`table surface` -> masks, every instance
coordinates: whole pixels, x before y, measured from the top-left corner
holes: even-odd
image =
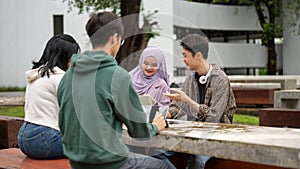
[[[159,135],[147,140],[140,140],[134,139],[125,134],[122,138],[125,144],[132,145],[165,149],[177,152],[182,152],[192,154],[199,154],[226,159],[263,164],[282,167],[300,168],[300,129],[281,128],[257,126],[253,126],[232,124],[223,124],[211,123],[195,122],[175,120],[168,120],[170,127],[160,132]]]

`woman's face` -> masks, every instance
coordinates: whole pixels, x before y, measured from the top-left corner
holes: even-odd
[[[150,57],[147,57],[144,61],[142,65],[142,69],[144,74],[149,77],[149,76],[153,76],[158,70],[158,64],[156,58],[152,56],[148,56]]]

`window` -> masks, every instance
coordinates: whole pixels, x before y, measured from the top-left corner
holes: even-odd
[[[185,76],[187,73],[187,69],[184,67],[174,67],[174,76]]]
[[[63,15],[53,15],[53,22],[54,28],[53,26],[54,30],[54,35],[63,34],[64,30],[63,29]]]

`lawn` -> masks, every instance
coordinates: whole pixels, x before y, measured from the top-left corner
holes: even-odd
[[[0,116],[7,116],[20,117],[24,117],[24,106],[0,106]]]
[[[259,125],[259,118],[255,116],[246,115],[236,114],[235,114],[233,119],[233,123],[240,124],[256,125]]]
[[[5,86],[0,86],[0,92],[4,92],[19,91],[25,91],[26,88],[25,87],[13,86],[7,86],[9,87]]]
[[[0,106],[0,115],[5,116],[23,117],[24,117],[24,107],[22,106]],[[238,124],[242,124],[257,125],[259,124],[259,120],[258,117],[254,116],[244,115],[239,114],[235,114],[234,116],[233,123]]]

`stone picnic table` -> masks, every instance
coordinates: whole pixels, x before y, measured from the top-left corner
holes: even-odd
[[[125,144],[145,147],[156,148],[191,154],[199,154],[224,159],[240,161],[272,166],[277,167],[300,168],[300,129],[282,128],[255,126],[232,124],[205,123],[201,122],[195,122],[175,120],[168,120],[169,124],[169,127],[159,133],[159,135],[147,140],[139,140],[129,137],[126,130],[123,135],[122,140]]]

